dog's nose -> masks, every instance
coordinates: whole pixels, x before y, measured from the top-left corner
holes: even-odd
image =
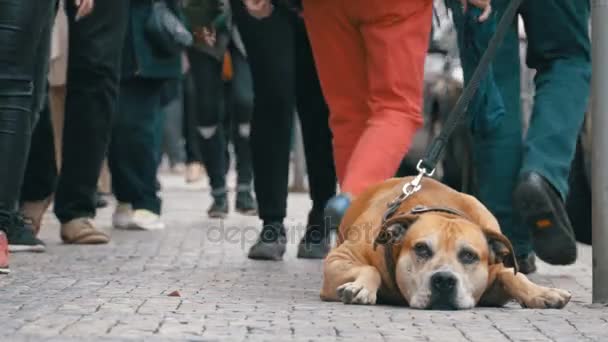
[[[449,292],[453,291],[456,286],[457,282],[456,277],[452,273],[448,272],[436,272],[431,278],[431,284],[434,290],[445,293],[445,292]]]

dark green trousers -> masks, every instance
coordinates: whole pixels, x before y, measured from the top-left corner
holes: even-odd
[[[536,90],[531,120],[525,138],[522,129],[522,113],[520,99],[520,69],[518,27],[515,21],[493,63],[494,81],[501,95],[505,113],[500,122],[484,131],[474,130],[474,149],[477,179],[479,187],[477,196],[493,213],[498,219],[502,229],[512,242],[518,255],[523,255],[531,252],[530,233],[527,227],[518,224],[513,218],[512,193],[519,177],[523,173],[533,171],[545,177],[565,199],[568,192],[568,178],[571,162],[574,157],[576,142],[589,100],[591,70],[589,33],[588,28],[590,9],[589,0],[525,0],[519,10],[524,21],[528,40],[527,65],[537,72],[534,81]],[[497,21],[508,4],[509,0],[493,0],[493,6]],[[476,65],[475,61],[463,61],[463,65]],[[454,2],[451,6],[455,10],[459,5]]]
[[[108,158],[110,171],[112,175],[113,192],[119,202],[131,204],[134,209],[145,209],[160,215],[161,209],[161,200],[157,193],[156,184],[156,177],[162,143],[162,136],[165,117],[161,107],[161,95],[167,80],[163,79],[141,78],[134,78],[122,82],[117,116],[114,124]]]

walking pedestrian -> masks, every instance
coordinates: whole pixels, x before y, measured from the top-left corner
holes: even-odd
[[[249,119],[253,104],[252,88],[249,67],[246,61],[246,53],[232,20],[232,11],[228,0],[218,1],[216,8],[211,1],[186,5],[185,13],[189,20],[191,28],[197,38],[195,45],[188,52],[194,88],[198,96],[194,100],[197,112],[197,130],[201,155],[209,177],[213,202],[208,211],[209,218],[224,218],[229,211],[226,182],[226,176],[228,165],[226,150],[228,143],[224,125],[225,117],[227,113],[224,92],[223,72],[227,54],[232,57],[229,66],[233,68],[234,77],[231,84],[236,113],[240,118],[242,129],[237,131],[237,136],[242,136],[247,142],[237,147],[247,149],[238,155],[246,157],[249,153]],[[239,163],[235,209],[240,213],[251,214],[257,213],[257,205],[252,195],[250,169],[251,165],[247,163]]]
[[[157,173],[161,155],[164,123],[163,96],[170,86],[182,76],[181,52],[170,54],[160,53],[146,35],[146,24],[152,10],[153,3],[146,0],[132,0],[128,8],[129,25],[124,45],[120,88],[121,92],[109,150],[109,163],[114,193],[118,203],[113,216],[113,226],[119,229],[164,230],[165,225],[161,218],[161,200],[157,188]],[[177,16],[179,15],[177,1],[165,0],[167,8]],[[173,89],[173,95],[178,93]]]
[[[65,2],[69,29],[69,50],[67,76],[67,93],[66,97],[60,172],[56,180],[49,184],[56,184],[56,188],[47,189],[47,193],[54,194],[54,211],[61,224],[61,239],[68,244],[91,244],[108,243],[109,236],[97,228],[93,220],[96,214],[97,196],[97,184],[109,142],[112,120],[116,110],[119,82],[121,53],[128,20],[128,1],[118,0],[97,1],[91,15],[84,17],[79,9],[86,3],[92,7],[92,1],[80,1]],[[28,198],[24,205],[33,210],[27,210],[26,215],[32,220],[36,230],[40,229],[41,219],[51,201],[47,198],[32,204]],[[52,169],[42,168],[31,171],[37,173],[49,175],[57,171]],[[52,144],[45,153],[54,153]]]
[[[31,137],[36,121],[36,117],[44,104],[45,82],[48,64],[51,22],[52,24],[55,3],[51,1],[25,0],[2,0],[0,4],[0,79],[0,166],[0,230],[0,273],[8,273],[8,244],[14,246],[39,246],[42,242],[35,238],[33,230],[18,211],[18,202],[28,155]],[[81,6],[79,16],[87,15],[92,7],[92,1],[79,1]]]
[[[336,190],[336,178],[331,147],[331,133],[328,126],[328,109],[321,92],[303,21],[296,11],[284,2],[277,2],[273,10],[259,17],[256,10],[259,0],[231,0],[236,22],[240,28],[247,51],[252,71],[255,101],[251,127],[251,141],[255,191],[259,205],[259,216],[264,225],[258,239],[249,252],[249,258],[265,260],[280,260],[285,252],[286,240],[286,230],[283,222],[286,214],[291,139],[293,130],[294,111],[296,107],[302,126],[312,208],[306,223],[306,232],[298,247],[298,258],[323,258],[329,250],[329,229],[324,218],[323,209]]]
[[[589,28],[590,10],[589,1],[552,0],[554,1],[524,1],[519,10],[528,39],[527,65],[535,71],[535,95],[531,119],[526,136],[522,139],[522,113],[520,99],[520,67],[518,26],[515,20],[511,26],[493,64],[493,75],[499,96],[492,99],[474,115],[487,115],[499,100],[504,114],[496,125],[487,125],[473,131],[476,175],[479,188],[478,196],[498,219],[502,229],[512,242],[516,253],[521,272],[530,273],[536,270],[535,255],[548,263],[561,265],[573,263],[577,257],[577,248],[573,230],[563,205],[568,193],[568,179],[571,163],[575,153],[577,140],[589,100],[591,72]],[[468,19],[459,8],[458,2],[450,1],[462,43],[467,42],[463,29]],[[475,54],[468,53],[460,47],[466,76],[476,66]],[[493,6],[500,17],[509,4],[508,0],[493,0]]]

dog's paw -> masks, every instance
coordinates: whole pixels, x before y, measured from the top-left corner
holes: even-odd
[[[534,309],[561,309],[570,301],[571,297],[571,293],[567,291],[554,288],[542,287],[535,293],[526,300],[521,303],[522,307]]]
[[[370,305],[376,303],[376,293],[369,290],[361,284],[356,282],[349,282],[337,288],[338,296],[344,304],[353,304]]]

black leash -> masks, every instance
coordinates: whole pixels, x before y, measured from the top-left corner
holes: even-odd
[[[475,95],[479,87],[482,80],[485,76],[491,63],[495,56],[498,49],[516,17],[520,6],[523,0],[511,0],[500,20],[494,34],[491,38],[485,51],[467,86],[466,86],[454,107],[448,116],[446,121],[439,135],[435,137],[426,151],[424,157],[417,163],[417,169],[419,173],[412,181],[404,184],[402,193],[389,204],[383,218],[383,223],[389,219],[406,199],[421,189],[421,182],[424,177],[430,177],[435,173],[436,167],[444,151],[449,138],[460,123],[465,117],[469,104]]]
[[[425,153],[424,157],[419,164],[419,169],[427,170],[434,170],[438,163],[449,139],[459,124],[465,117],[469,103],[473,98],[479,87],[482,80],[487,73],[490,65],[496,54],[497,50],[516,17],[519,8],[523,0],[511,0],[502,17],[498,24],[495,32],[488,44],[487,48],[484,53],[468,84],[461,95],[448,117],[439,135],[433,141]]]

